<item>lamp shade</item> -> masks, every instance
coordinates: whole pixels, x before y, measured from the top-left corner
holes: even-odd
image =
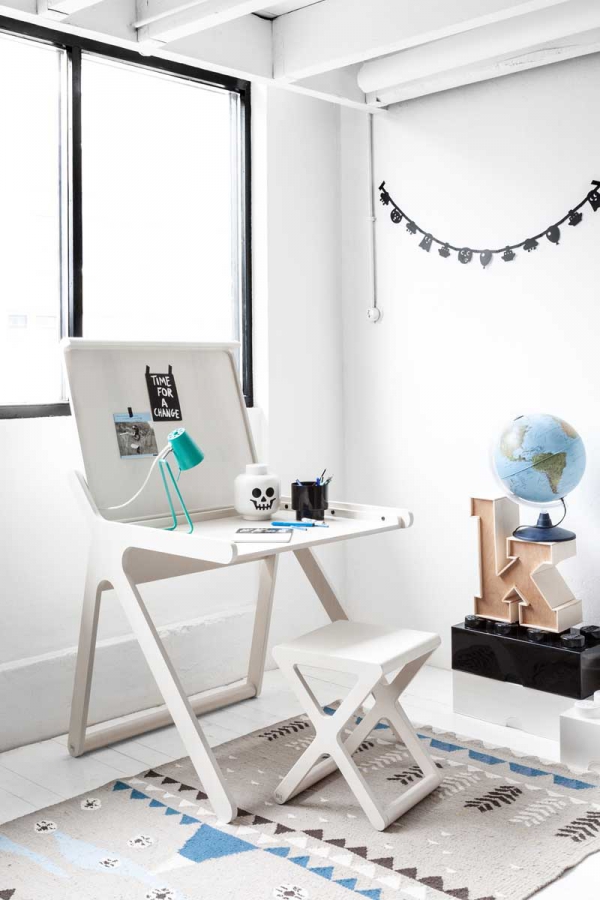
[[[168,440],[180,470],[183,471],[193,468],[199,464],[204,460],[204,455],[199,447],[184,428],[180,428],[175,430],[168,435]]]

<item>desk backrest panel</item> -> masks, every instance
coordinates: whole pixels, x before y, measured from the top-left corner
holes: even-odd
[[[171,366],[177,390],[182,417],[180,421],[152,421],[159,451],[167,444],[167,435],[177,427],[184,426],[205,453],[204,463],[181,474],[180,487],[190,512],[233,506],[233,481],[247,464],[256,460],[245,404],[235,364],[235,344],[210,344],[103,342],[69,339],[63,345],[73,413],[76,421],[88,484],[95,501],[105,519],[128,520],[169,515],[168,506],[158,467],[140,497],[126,509],[110,511],[106,508],[125,502],[141,487],[153,462],[153,458],[121,458],[113,416],[132,410],[134,414],[152,412],[146,377],[146,366],[153,373],[167,373]],[[172,467],[177,475],[177,465],[173,462]]]

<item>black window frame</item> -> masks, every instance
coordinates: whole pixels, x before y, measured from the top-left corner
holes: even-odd
[[[68,272],[60,275],[68,278],[66,321],[68,337],[83,336],[84,295],[83,272],[82,162],[81,117],[81,62],[83,53],[92,54],[179,77],[212,87],[220,87],[237,94],[240,100],[241,120],[240,146],[241,160],[241,180],[240,189],[242,213],[241,281],[240,316],[241,368],[240,374],[246,406],[253,407],[252,266],[251,154],[251,82],[161,58],[142,56],[138,52],[100,41],[85,38],[33,23],[23,22],[0,15],[0,32],[19,37],[31,38],[54,46],[66,52],[68,61],[67,98],[70,122],[66,151],[68,156],[67,169],[69,173],[69,226],[61,231],[68,236]],[[0,405],[0,419],[29,418],[71,415],[69,402],[49,404]]]

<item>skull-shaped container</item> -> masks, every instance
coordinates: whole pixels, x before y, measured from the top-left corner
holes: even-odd
[[[246,520],[267,520],[278,509],[280,498],[280,480],[278,476],[268,471],[268,466],[264,464],[248,464],[245,472],[236,477],[234,484],[234,502],[236,511]]]

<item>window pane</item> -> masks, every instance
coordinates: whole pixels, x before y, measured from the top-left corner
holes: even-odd
[[[62,371],[58,344],[61,334],[60,156],[61,118],[60,104],[61,66],[64,60],[64,51],[33,42],[0,35],[0,118],[4,136],[0,143],[0,170],[2,174],[0,214],[0,351],[4,376],[0,383],[0,405],[54,403],[63,399]]]
[[[239,291],[238,260],[240,248],[236,164],[238,97],[223,89],[211,89],[176,77],[85,55],[82,70],[84,337],[100,339],[157,340],[230,340],[239,338]]]

